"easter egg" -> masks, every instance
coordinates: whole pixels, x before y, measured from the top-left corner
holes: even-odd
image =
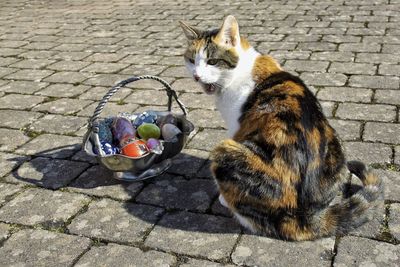
[[[178,135],[182,133],[182,131],[176,126],[172,124],[165,124],[162,128],[162,135],[165,141],[170,142],[177,142],[178,140]]]
[[[158,139],[150,138],[149,138],[146,143],[146,144],[150,151],[156,154],[162,154],[164,148],[162,144]]]
[[[146,123],[154,124],[156,122],[157,118],[157,114],[151,111],[146,111],[137,116],[135,120],[134,121],[133,125],[136,127],[138,127],[143,124]]]
[[[118,147],[115,146],[110,143],[105,142],[101,141],[103,142],[100,142],[101,146],[101,150],[107,155],[112,155],[120,153]],[[93,151],[95,154],[99,154],[97,149],[94,145],[93,147]]]
[[[138,127],[137,130],[140,137],[146,140],[150,138],[154,138],[157,139],[160,137],[161,133],[160,129],[157,125],[149,123],[144,123]]]
[[[113,136],[111,130],[109,126],[105,120],[101,121],[100,121],[98,126],[99,130],[98,134],[99,136],[100,141],[103,142],[108,143],[112,143],[113,139]]]
[[[124,155],[135,158],[141,157],[150,152],[145,142],[141,140],[135,140],[127,144],[123,147],[121,149],[121,153]]]
[[[174,115],[170,114],[167,115],[162,117],[158,119],[157,120],[157,124],[162,130],[162,127],[166,124],[170,124],[177,125],[177,119]]]

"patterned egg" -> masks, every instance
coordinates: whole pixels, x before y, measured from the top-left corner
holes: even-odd
[[[138,127],[144,123],[148,123],[153,124],[156,122],[157,118],[157,116],[155,112],[150,111],[146,111],[139,115],[138,115],[134,121],[133,125],[136,127]]]
[[[141,138],[147,140],[150,138],[154,138],[156,139],[160,138],[161,134],[160,128],[157,125],[149,123],[144,123],[138,127],[137,130],[138,133]]]
[[[164,148],[162,144],[158,139],[150,138],[149,137],[146,144],[150,151],[156,154],[162,154]]]
[[[109,143],[105,142],[101,141],[103,142],[100,142],[102,151],[107,155],[110,155],[119,154],[119,148]],[[94,145],[93,147],[93,151],[95,154],[99,154],[96,147]]]
[[[149,153],[149,150],[145,142],[141,140],[135,140],[127,144],[123,147],[121,149],[121,153],[124,155],[135,158],[141,157]]]
[[[174,115],[170,114],[167,115],[157,119],[157,124],[162,130],[162,127],[166,124],[170,124],[177,125],[177,119]]]
[[[100,121],[98,126],[99,128],[99,133],[98,131],[99,138],[101,142],[110,143],[112,143],[113,139],[113,136],[111,130],[109,126],[105,120],[101,120],[103,121]]]
[[[165,141],[170,142],[177,142],[178,140],[178,135],[182,133],[182,131],[176,126],[172,124],[165,124],[162,128],[162,135]]]

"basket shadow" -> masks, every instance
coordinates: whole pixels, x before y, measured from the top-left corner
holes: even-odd
[[[219,204],[216,185],[208,173],[200,170],[205,168],[207,159],[183,153],[177,155],[174,159],[171,168],[164,174],[144,181],[132,182],[119,181],[113,177],[113,172],[99,165],[82,151],[80,144],[76,144],[39,151],[29,156],[17,156],[7,160],[14,162],[25,162],[4,178],[7,182],[27,184],[54,190],[62,188],[73,193],[82,193],[97,198],[107,199],[111,202],[115,201],[136,220],[159,227],[193,232],[226,234],[240,232],[240,226],[232,219],[228,210]]]

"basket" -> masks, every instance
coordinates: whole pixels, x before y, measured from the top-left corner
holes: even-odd
[[[83,150],[90,156],[95,157],[100,164],[106,168],[114,172],[113,176],[117,179],[127,181],[135,181],[147,179],[161,174],[167,170],[171,165],[171,158],[181,152],[185,145],[191,132],[193,131],[194,127],[192,123],[186,119],[187,112],[185,106],[178,98],[176,93],[166,81],[158,77],[149,75],[133,77],[124,80],[113,86],[107,94],[101,100],[95,110],[93,116],[89,119],[88,130],[84,136],[83,143]],[[120,154],[109,155],[95,154],[92,149],[97,148],[97,151],[101,151],[100,147],[99,132],[99,116],[111,97],[121,88],[130,83],[144,79],[151,79],[160,82],[165,88],[168,98],[167,111],[153,111],[160,117],[171,114],[172,102],[172,98],[176,101],[183,113],[184,114],[173,114],[177,119],[177,125],[183,133],[178,136],[178,140],[174,142],[163,142],[164,149],[162,154],[149,153],[139,158],[133,158]]]

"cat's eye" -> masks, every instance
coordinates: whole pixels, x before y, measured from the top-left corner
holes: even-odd
[[[195,62],[193,58],[189,58],[189,62],[192,64],[196,63]]]
[[[209,59],[207,62],[208,65],[215,65],[220,61],[217,59]]]

